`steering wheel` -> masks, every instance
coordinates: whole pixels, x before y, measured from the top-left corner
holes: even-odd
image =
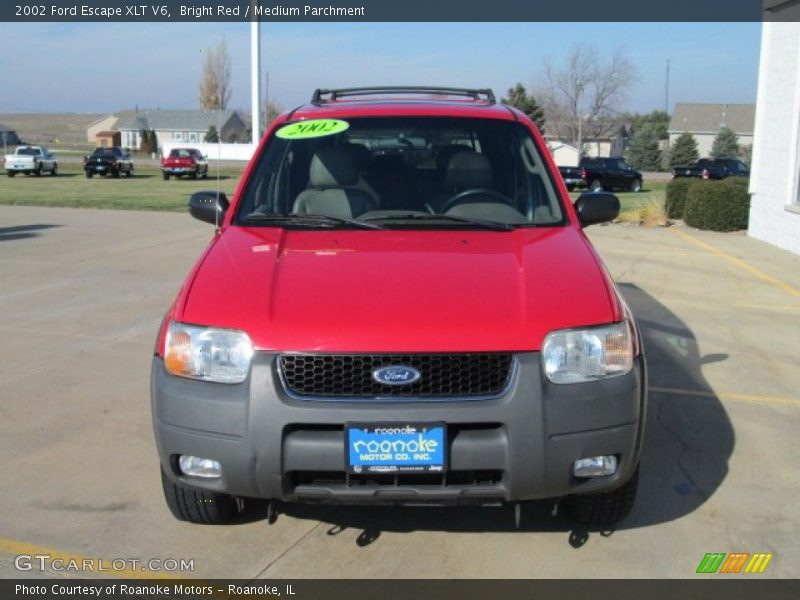
[[[447,212],[456,206],[473,202],[467,198],[474,196],[480,196],[489,197],[493,200],[513,207],[512,201],[499,192],[490,189],[482,188],[476,188],[463,191],[456,194],[447,200],[441,209],[441,213]]]

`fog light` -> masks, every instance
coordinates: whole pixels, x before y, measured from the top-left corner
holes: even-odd
[[[573,474],[577,477],[596,477],[612,475],[617,471],[617,460],[616,456],[611,455],[609,456],[600,456],[580,459],[574,462],[573,467]]]
[[[179,466],[182,473],[189,476],[205,478],[220,478],[222,469],[219,461],[204,458],[186,455],[179,456]]]

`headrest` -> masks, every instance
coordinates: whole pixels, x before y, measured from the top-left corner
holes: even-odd
[[[438,152],[436,158],[436,167],[439,172],[444,172],[453,156],[458,153],[463,152],[471,152],[472,148],[469,146],[461,144],[452,144],[441,147]]]
[[[318,149],[311,160],[309,175],[309,182],[312,187],[344,187],[351,186],[357,183],[359,175],[353,150],[345,146],[332,146]]]
[[[352,155],[355,161],[357,169],[360,171],[364,171],[368,169],[371,159],[371,154],[366,145],[355,143],[349,143],[344,146]]]
[[[468,152],[460,152],[451,157],[445,173],[445,186],[450,189],[463,190],[479,188],[491,188],[493,177],[491,163],[485,155],[470,151]]]

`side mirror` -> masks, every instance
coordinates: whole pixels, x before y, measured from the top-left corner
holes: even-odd
[[[616,219],[620,211],[620,200],[613,194],[605,192],[599,192],[595,193],[589,192],[581,195],[575,203],[575,209],[582,228],[594,224],[608,222]]]
[[[229,206],[229,202],[225,194],[220,192],[219,194],[215,191],[200,191],[193,194],[189,200],[189,212],[196,219],[213,224],[217,224],[222,222],[226,211]]]

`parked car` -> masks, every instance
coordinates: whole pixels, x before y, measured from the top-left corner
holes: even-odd
[[[565,180],[569,179],[568,189],[578,187],[584,187],[593,192],[618,189],[626,191],[637,192],[641,191],[643,178],[641,172],[631,167],[621,158],[597,157],[582,157],[577,167],[559,167],[560,171]]]
[[[124,173],[127,177],[131,177],[134,172],[134,166],[129,154],[125,149],[118,147],[102,147],[94,150],[92,154],[85,157],[83,164],[86,177],[91,179],[95,174],[104,176],[109,175],[117,177]]]
[[[21,146],[16,149],[14,154],[5,155],[4,161],[7,177],[13,177],[18,173],[29,175],[41,176],[43,172],[48,172],[54,177],[57,173],[58,166],[55,156],[46,148],[38,146]]]
[[[737,159],[701,159],[692,165],[674,168],[672,172],[674,178],[690,177],[708,179],[722,179],[733,176],[749,177],[750,173],[749,166]]]
[[[177,519],[200,523],[226,523],[253,498],[268,499],[267,516],[274,515],[280,501],[380,504],[491,504],[566,497],[561,505],[578,521],[605,525],[625,517],[634,502],[646,412],[646,368],[639,331],[630,310],[582,229],[617,217],[620,201],[610,193],[585,194],[573,204],[565,193],[544,140],[527,115],[497,103],[491,90],[413,87],[315,91],[311,102],[273,120],[232,199],[217,191],[196,192],[189,201],[192,216],[216,225],[216,232],[165,315],[157,337],[151,372],[153,422],[166,504]]]
[[[201,152],[196,149],[190,148],[175,148],[170,151],[169,155],[161,159],[161,163],[162,175],[164,180],[169,180],[170,176],[181,177],[187,176],[196,179],[199,177],[207,178],[208,172],[208,162],[205,156]]]

